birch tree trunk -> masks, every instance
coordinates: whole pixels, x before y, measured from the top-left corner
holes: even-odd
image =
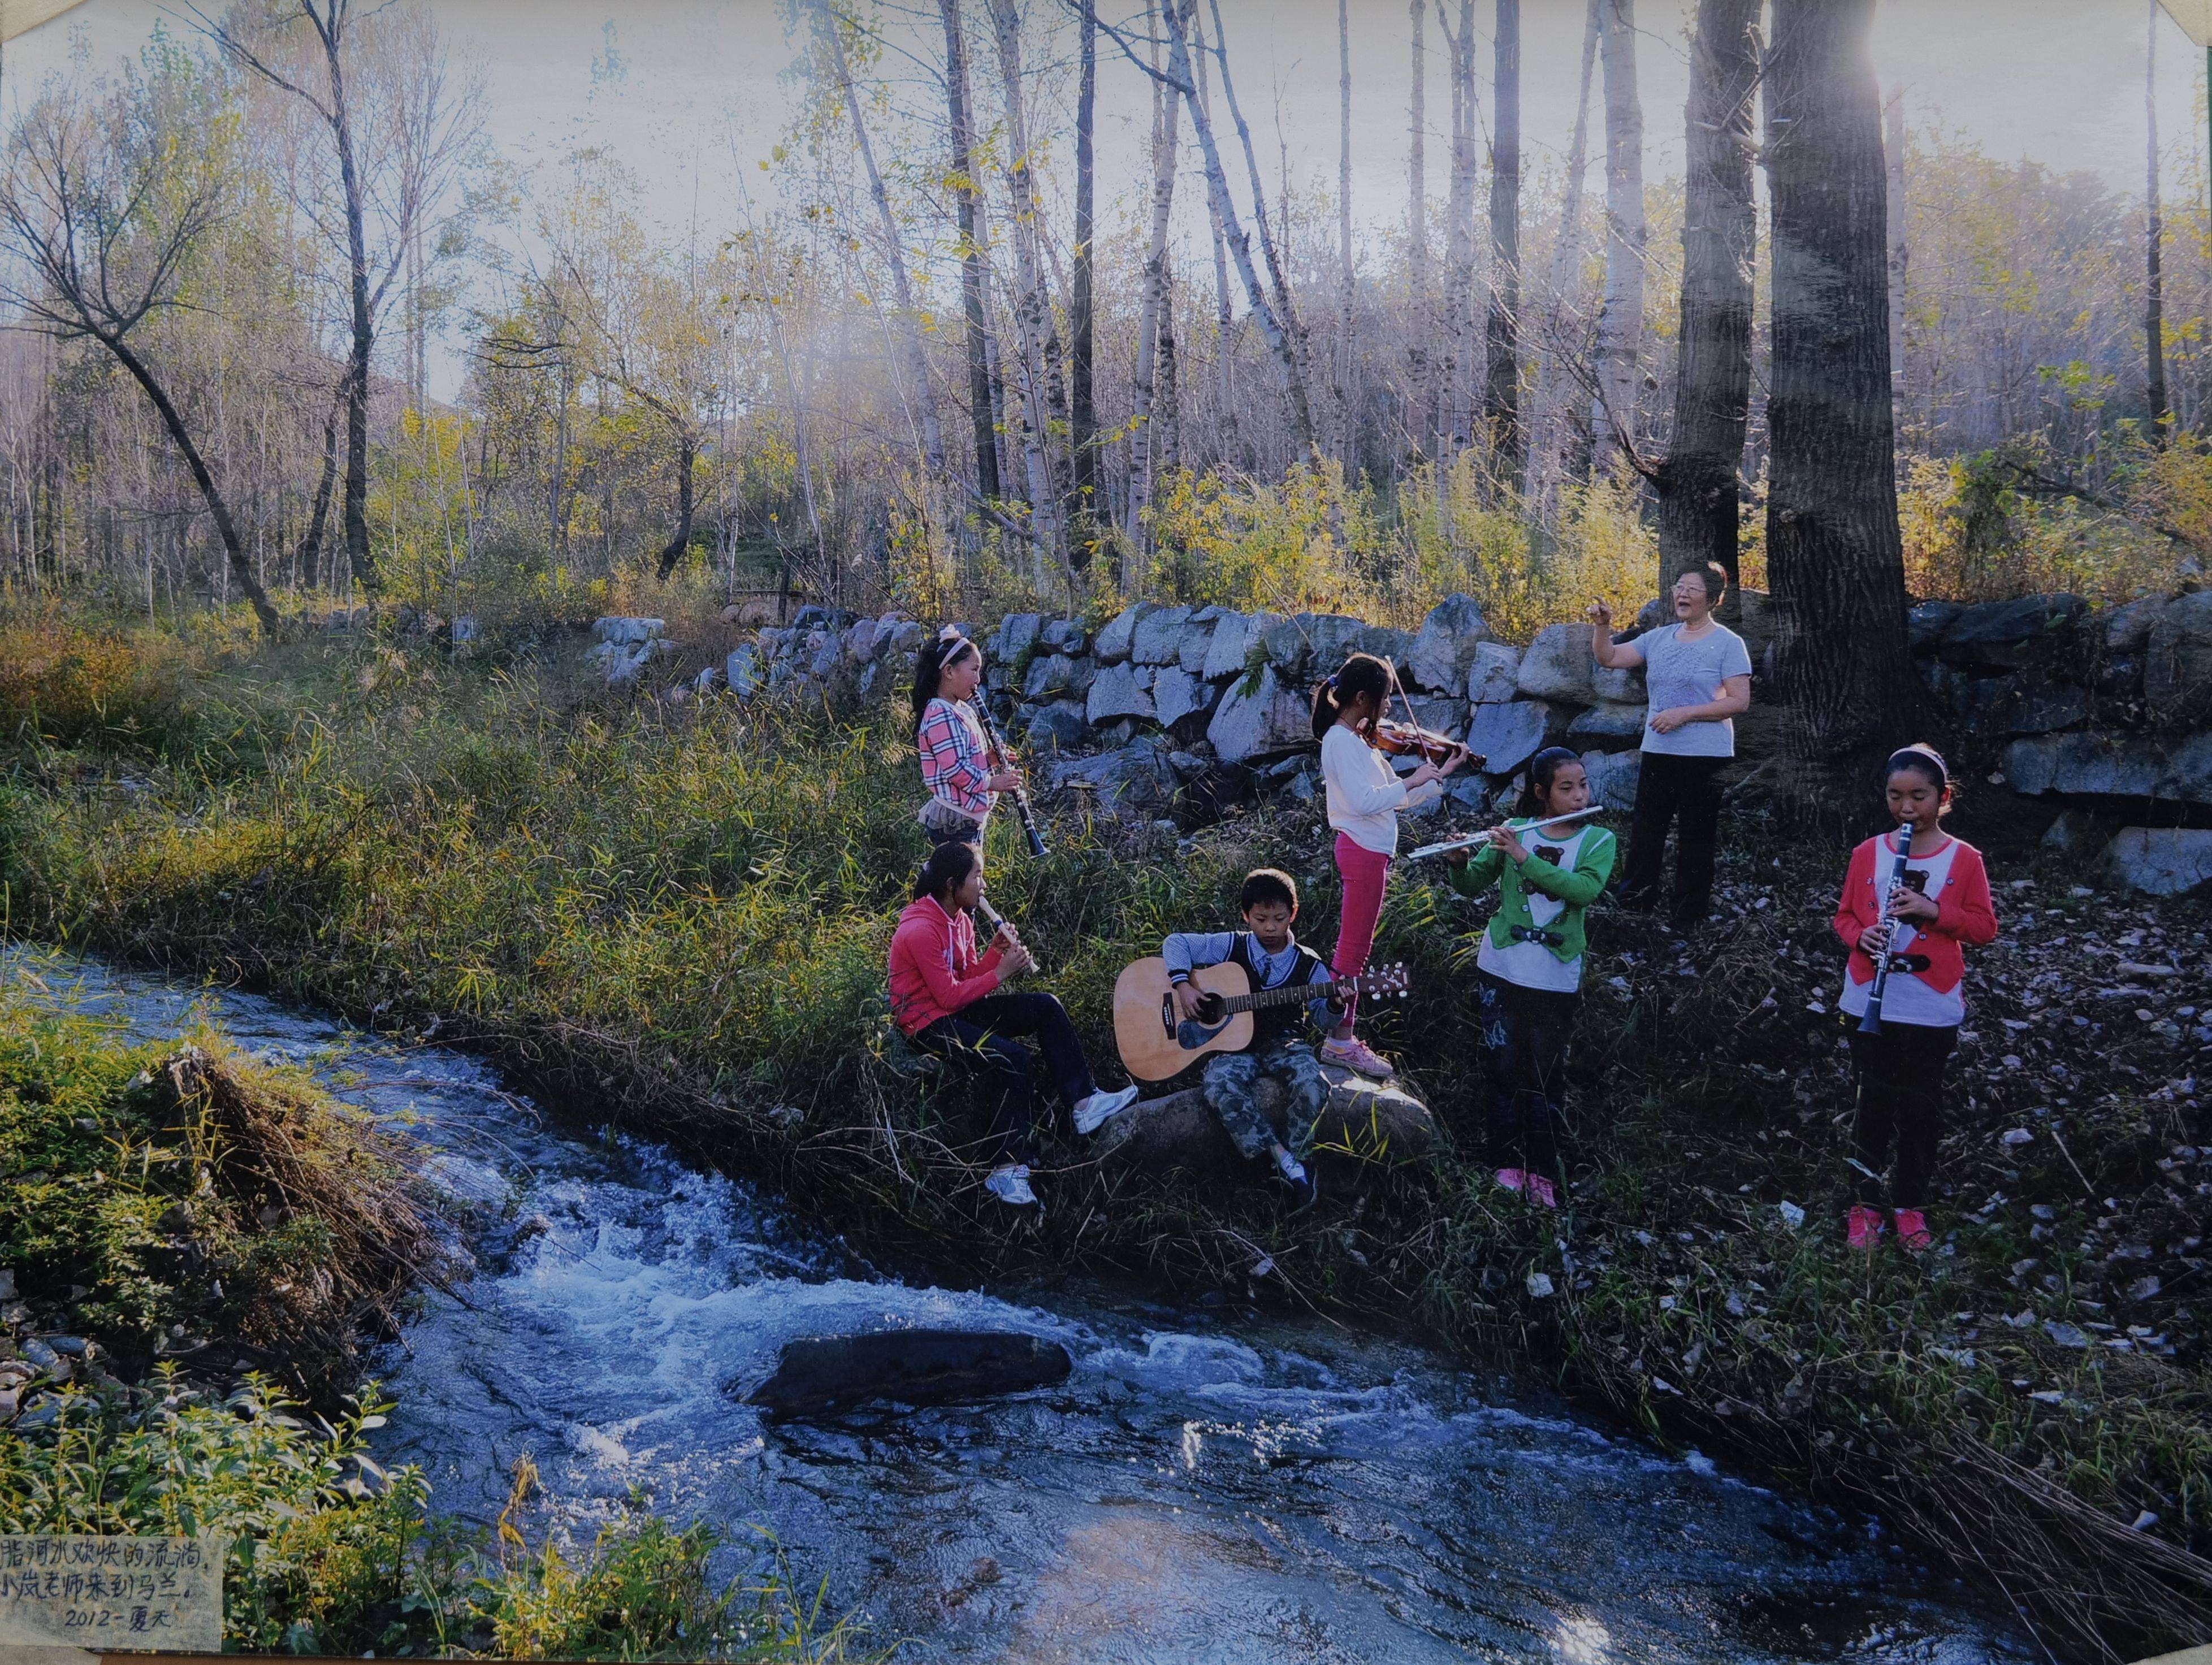
[[[1572,380],[1565,372],[1570,355],[1578,350],[1583,295],[1581,222],[1587,166],[1588,121],[1604,0],[1589,0],[1580,63],[1579,94],[1566,163],[1565,188],[1558,241],[1554,246],[1547,289],[1549,318],[1542,344],[1534,404],[1534,434],[1531,450],[1532,505],[1537,522],[1549,526],[1555,512],[1557,481],[1563,471]]]
[[[1021,76],[1020,20],[1015,0],[992,0],[1010,155],[1007,162],[1017,274],[1015,314],[1021,338],[1019,366],[1024,410],[1024,453],[1030,499],[1031,526],[1039,560],[1066,566],[1062,518],[1061,475],[1054,449],[1048,376],[1056,379],[1058,345],[1039,250],[1039,219]]]
[[[1409,143],[1407,225],[1408,230],[1409,325],[1407,355],[1408,391],[1407,429],[1416,448],[1425,455],[1431,450],[1436,423],[1431,397],[1431,369],[1427,349],[1431,274],[1426,218],[1425,176],[1425,21],[1427,0],[1409,0],[1410,47]]]
[[[844,101],[881,226],[885,261],[890,276],[898,321],[895,332],[904,386],[919,431],[919,455],[933,495],[946,473],[946,456],[936,401],[917,322],[917,310],[903,249],[902,231],[875,157],[831,0],[817,0],[816,16],[817,35]],[[690,495],[687,489],[684,517],[688,531]]]
[[[1634,0],[1602,0],[1602,52],[1607,118],[1607,237],[1604,295],[1595,347],[1597,394],[1592,414],[1594,470],[1601,477],[1609,475],[1633,441],[1642,337],[1647,232],[1643,174],[1644,130],[1637,75]]]
[[[1772,212],[1772,374],[1767,414],[1771,462],[1767,536],[1781,687],[1790,708],[1784,738],[1791,757],[1819,771],[1877,753],[1910,732],[1923,697],[1908,655],[1905,594],[1894,476],[1894,437],[1887,384],[1887,180],[1869,41],[1875,0],[1775,0],[1774,41],[1767,71],[1767,165]]]
[[[1147,520],[1159,447],[1155,430],[1154,402],[1162,331],[1168,302],[1167,245],[1176,178],[1180,99],[1157,79],[1153,80],[1152,170],[1150,226],[1143,279],[1136,365],[1133,378],[1130,479],[1126,532],[1131,548],[1141,555],[1148,546]],[[1167,0],[1167,4],[1188,6],[1194,0]],[[1157,21],[1148,8],[1148,21]]]
[[[1080,0],[1073,269],[1069,317],[1072,351],[1072,395],[1071,449],[1073,471],[1075,531],[1070,540],[1070,562],[1079,569],[1088,568],[1095,549],[1098,481],[1094,396],[1095,343],[1093,298],[1095,171],[1094,143],[1097,82],[1097,14],[1095,0]]]
[[[1448,208],[1445,290],[1444,360],[1441,372],[1443,423],[1438,459],[1447,463],[1471,442],[1473,418],[1470,389],[1474,276],[1474,194],[1478,163],[1474,87],[1474,0],[1461,0],[1457,32],[1443,28],[1449,57],[1452,94],[1452,161]]]
[[[1354,348],[1355,266],[1352,222],[1352,83],[1348,0],[1339,0],[1340,70],[1340,155],[1339,184],[1340,297],[1335,382],[1340,433],[1339,454],[1347,481],[1356,474],[1359,402],[1353,384],[1356,364]]]
[[[1164,8],[1170,46],[1170,74],[1188,100],[1206,172],[1212,219],[1244,284],[1250,313],[1275,360],[1290,403],[1294,447],[1300,455],[1310,455],[1316,441],[1310,406],[1295,343],[1288,329],[1273,308],[1251,257],[1250,239],[1231,194],[1210,118],[1194,85],[1188,35],[1176,6]],[[1255,202],[1255,211],[1264,222],[1264,208]]]
[[[1523,486],[1525,449],[1519,406],[1519,335],[1521,303],[1519,257],[1521,0],[1497,0],[1494,54],[1492,172],[1489,207],[1492,264],[1489,308],[1486,329],[1486,365],[1484,414],[1493,474],[1510,496],[1518,499]]]
[[[978,208],[981,194],[974,173],[974,131],[967,54],[957,0],[939,0],[946,46],[948,121],[952,186],[956,196],[966,355],[978,494],[987,502],[1001,495],[998,456],[998,414],[992,369]]]
[[[1679,358],[1670,450],[1655,480],[1660,550],[1659,593],[1667,593],[1681,571],[1711,561],[1722,565],[1733,585],[1737,574],[1740,473],[1748,415],[1756,225],[1754,197],[1753,103],[1761,72],[1756,30],[1763,0],[1700,0],[1692,45],[1686,127],[1686,181]]]
[[[2146,382],[2149,431],[2154,443],[2162,442],[2169,429],[2169,413],[2164,354],[2162,225],[2156,94],[2156,40],[2160,21],[2160,0],[2150,0],[2146,60],[2147,218],[2145,316]]]
[[[1243,466],[1246,461],[1238,418],[1235,375],[1236,349],[1242,331],[1236,318],[1226,240],[1220,222],[1212,216],[1209,194],[1209,220],[1215,277],[1216,313],[1216,393],[1221,459],[1233,466]],[[1206,40],[1194,0],[1183,11],[1192,43],[1196,74],[1197,103],[1211,112]]]

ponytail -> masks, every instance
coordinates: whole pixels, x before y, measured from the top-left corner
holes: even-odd
[[[913,899],[941,899],[948,890],[964,883],[981,860],[975,846],[964,842],[951,842],[938,846],[919,869],[913,892]]]
[[[1550,746],[1539,750],[1528,762],[1524,783],[1516,805],[1515,814],[1519,817],[1532,817],[1544,814],[1549,808],[1548,793],[1562,765],[1580,761],[1578,755],[1567,746]]]
[[[1312,731],[1316,739],[1322,738],[1338,720],[1346,705],[1362,696],[1371,696],[1376,702],[1378,714],[1388,700],[1392,684],[1391,667],[1379,658],[1364,653],[1352,654],[1337,673],[1325,679],[1315,690],[1312,708]]]

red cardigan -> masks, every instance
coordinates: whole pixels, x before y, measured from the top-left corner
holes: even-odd
[[[1930,966],[1922,978],[1933,989],[1948,994],[1964,980],[1963,943],[1985,946],[1999,933],[1984,865],[1979,851],[1959,840],[1957,844],[1944,885],[1936,898],[1939,912],[1935,921],[1912,921],[1917,933],[1907,951],[1927,956]],[[1850,950],[1847,973],[1855,985],[1869,982],[1876,972],[1872,957],[1858,949],[1862,934],[1881,918],[1883,898],[1875,896],[1879,872],[1895,858],[1885,836],[1866,840],[1854,850],[1832,923],[1836,933]]]
[[[890,942],[888,958],[888,985],[893,1018],[902,1031],[911,1036],[941,1018],[952,1015],[999,987],[997,950],[978,956],[972,919],[964,908],[950,913],[933,897],[912,901],[902,914]]]

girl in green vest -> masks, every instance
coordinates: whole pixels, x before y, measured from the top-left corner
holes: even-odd
[[[1499,884],[1501,902],[1483,932],[1476,964],[1488,1091],[1487,1152],[1500,1185],[1555,1208],[1563,1178],[1558,1146],[1565,1097],[1565,1057],[1577,1004],[1585,945],[1584,913],[1611,878],[1618,845],[1613,833],[1581,820],[1555,820],[1589,808],[1588,774],[1574,751],[1551,746],[1531,759],[1515,820],[1492,829],[1479,854],[1450,853],[1452,885],[1462,895],[1476,897]]]

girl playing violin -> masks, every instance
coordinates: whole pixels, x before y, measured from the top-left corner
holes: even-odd
[[[1356,653],[1316,690],[1312,710],[1313,731],[1320,740],[1328,823],[1335,829],[1334,858],[1343,888],[1340,931],[1332,960],[1332,973],[1338,980],[1359,975],[1371,951],[1389,871],[1397,847],[1399,811],[1426,805],[1442,793],[1441,781],[1468,760],[1464,747],[1455,747],[1443,762],[1425,761],[1401,779],[1377,746],[1378,729],[1396,683],[1389,664],[1375,656]],[[1356,999],[1346,999],[1341,1022],[1320,1048],[1322,1060],[1340,1064],[1373,1079],[1389,1079],[1395,1067],[1355,1036]]]

